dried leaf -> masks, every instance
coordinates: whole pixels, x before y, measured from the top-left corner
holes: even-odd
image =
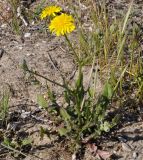
[[[104,160],[106,160],[111,157],[112,154],[107,151],[97,150],[97,155],[103,159]]]
[[[106,160],[111,157],[112,154],[107,151],[99,150],[97,146],[94,144],[89,144],[88,146],[91,153],[94,154],[97,159],[103,158],[101,159]]]
[[[95,154],[97,151],[97,146],[94,144],[89,144],[89,149],[91,153]]]

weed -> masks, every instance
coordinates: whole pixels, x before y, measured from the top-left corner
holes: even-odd
[[[33,17],[36,18],[34,17],[39,17],[40,14],[44,5],[46,0],[42,0],[41,3],[39,3],[34,12],[34,13]]]
[[[8,3],[10,4],[12,12],[12,18],[11,25],[12,29],[15,33],[19,35],[20,33],[20,23],[17,17],[17,9],[20,3],[20,1],[18,0],[9,0],[11,1],[7,0]]]
[[[71,32],[75,29],[73,22],[67,20],[66,18],[66,23],[62,23],[64,22],[58,20],[62,17],[59,15],[57,15],[50,20],[50,25],[52,24],[52,29],[49,30],[53,32],[58,36],[64,35],[68,45],[72,52],[74,58],[78,67],[78,76],[76,80],[72,86],[63,78],[63,84],[60,84],[28,68],[25,60],[23,64],[23,69],[33,75],[41,77],[50,82],[63,88],[64,90],[63,95],[63,99],[62,104],[58,104],[57,97],[49,87],[47,92],[50,102],[49,104],[42,95],[38,95],[38,104],[49,112],[53,121],[57,127],[57,132],[62,136],[64,136],[74,144],[77,146],[81,145],[83,143],[87,143],[90,139],[95,139],[102,135],[103,132],[109,132],[113,127],[117,125],[119,120],[120,114],[115,115],[111,118],[108,118],[111,104],[113,98],[117,98],[120,102],[119,95],[123,95],[123,86],[126,82],[126,77],[128,77],[128,80],[134,83],[138,84],[138,94],[142,96],[142,90],[143,86],[142,79],[142,70],[140,57],[139,55],[136,59],[134,51],[139,48],[139,44],[136,38],[137,34],[134,26],[131,31],[127,30],[129,18],[132,8],[133,0],[130,5],[127,13],[125,17],[121,20],[115,19],[110,22],[105,6],[100,6],[100,9],[96,8],[97,6],[93,7],[90,13],[90,17],[89,17],[92,21],[92,27],[90,31],[84,28],[78,15],[77,11],[73,8],[75,12],[75,15],[78,21],[77,26],[77,31],[78,39],[76,43],[79,44],[74,46],[70,38],[66,35]],[[91,78],[93,75],[93,69],[95,65],[95,60],[99,64],[100,68],[100,75],[103,85],[102,93],[96,96],[97,91],[95,86],[96,82],[91,85],[89,84],[92,82]],[[83,81],[84,77],[83,70],[83,66],[87,65],[91,65],[91,70],[87,88],[85,88]],[[141,80],[134,81],[138,78],[137,77]],[[41,130],[43,135],[44,131],[45,130]],[[94,6],[93,1],[91,6]],[[56,21],[53,26],[52,23]],[[134,34],[130,35],[130,32]],[[134,69],[135,73],[132,73]]]
[[[2,125],[5,121],[6,123],[7,114],[8,116],[9,102],[9,93],[8,92],[4,92],[0,101],[0,120],[2,123]]]
[[[48,97],[50,100],[50,106],[43,96],[41,95],[38,96],[38,103],[41,107],[45,109],[50,113],[51,113],[51,117],[55,123],[55,124],[59,124],[57,129],[59,133],[62,136],[66,136],[68,140],[69,139],[70,139],[72,143],[80,145],[87,142],[91,139],[95,139],[100,136],[103,132],[109,132],[111,128],[113,128],[117,123],[120,115],[116,115],[113,119],[109,120],[107,118],[107,113],[109,105],[114,93],[118,87],[118,85],[124,74],[126,70],[126,67],[124,70],[121,74],[121,76],[115,87],[112,86],[109,81],[104,86],[102,94],[101,94],[96,101],[94,93],[96,92],[95,89],[90,86],[86,89],[84,88],[83,79],[82,67],[79,67],[79,72],[77,80],[75,82],[74,86],[72,86],[64,82],[64,84],[59,86],[64,87],[63,101],[61,106],[57,102],[57,98],[55,94],[49,89],[48,90]],[[34,72],[29,70],[25,63],[24,65],[24,69],[29,72],[34,74]],[[91,77],[93,73],[93,68],[92,66],[91,73]],[[35,72],[35,75],[41,76],[40,75]],[[55,82],[51,82],[53,83],[59,85]],[[46,76],[45,79],[47,80]],[[94,67],[94,62],[93,65]],[[90,79],[89,82],[90,84]]]
[[[2,143],[1,144],[3,147],[8,149],[12,151],[13,151],[13,155],[15,158],[19,158],[22,154],[23,157],[27,157],[27,156],[24,152],[30,149],[31,147],[31,140],[26,138],[27,139],[24,139],[19,141],[13,140],[8,139],[10,138],[4,137],[4,139]]]

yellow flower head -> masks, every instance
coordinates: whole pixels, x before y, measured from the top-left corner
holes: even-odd
[[[57,36],[64,35],[67,33],[68,33],[72,32],[75,28],[74,21],[73,17],[70,15],[64,14],[64,13],[60,15],[55,17],[55,18],[51,20],[51,22],[49,26],[49,30],[57,35]]]
[[[61,9],[63,8],[56,6],[49,6],[45,8],[44,9],[41,14],[40,17],[42,19],[46,18],[48,16],[56,16],[56,12],[57,13],[63,10]]]

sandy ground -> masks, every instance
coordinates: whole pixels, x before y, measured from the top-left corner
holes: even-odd
[[[76,70],[73,59],[69,54],[64,42],[64,38],[58,38],[48,33],[41,33],[37,28],[41,26],[39,25],[27,27],[24,31],[22,38],[13,34],[7,25],[1,21],[0,32],[0,87],[1,95],[4,90],[9,89],[11,93],[10,102],[10,112],[7,131],[14,139],[21,135],[21,138],[30,137],[32,143],[32,147],[28,152],[25,160],[36,160],[40,159],[47,160],[59,160],[63,159],[66,160],[71,159],[71,153],[66,150],[59,142],[58,137],[52,136],[53,141],[46,137],[44,137],[42,141],[39,134],[40,126],[47,128],[52,127],[46,111],[39,108],[37,104],[37,94],[46,94],[46,81],[40,78],[37,78],[41,84],[36,86],[34,77],[29,77],[29,74],[25,74],[22,68],[22,64],[24,59],[26,60],[29,67],[57,82],[62,83],[62,80],[59,74],[54,67],[49,56],[50,55],[54,63],[64,76],[70,78],[71,74]],[[143,160],[143,123],[139,115],[128,113],[128,122],[125,123],[124,127],[119,129],[114,135],[111,135],[111,139],[103,140],[102,148],[116,155],[111,159],[130,160]],[[143,29],[143,1],[136,0],[135,2],[132,20]],[[112,16],[114,11],[120,16],[122,15],[122,11],[127,9],[128,1],[119,1],[115,0],[111,1],[109,0],[107,3]],[[0,160],[22,159],[22,157],[14,158],[10,152],[5,151],[3,147],[0,147]],[[88,150],[87,148],[83,159],[88,160],[96,159]],[[62,89],[49,83],[47,84],[60,96]],[[30,36],[24,37],[25,33],[30,33]],[[33,2],[32,7],[38,3],[39,2]],[[135,118],[130,118],[132,115]],[[34,155],[39,157],[41,158],[34,157]]]

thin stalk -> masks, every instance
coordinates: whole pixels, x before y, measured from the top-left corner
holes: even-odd
[[[116,84],[115,88],[114,86],[113,94],[113,96],[116,90],[119,85],[119,84],[121,81],[124,75],[124,74],[126,71],[128,67],[128,65],[127,65],[122,72],[117,83]]]
[[[124,34],[126,29],[128,20],[130,15],[133,4],[134,0],[132,0],[129,6],[129,8],[125,17],[124,24],[123,22],[123,27],[121,33]]]
[[[22,155],[26,157],[28,157],[28,155],[18,150],[13,148],[10,146],[8,146],[3,143],[1,143],[1,147],[2,146],[12,151]],[[34,157],[32,158],[38,158],[39,160],[43,160],[43,158],[41,158],[35,155],[31,155],[30,153],[30,155]]]
[[[66,34],[64,35],[66,40],[67,41],[69,46],[72,50],[76,59],[79,64],[80,64],[80,60],[79,57],[78,57],[76,52],[75,51],[75,50],[72,45],[69,39]]]
[[[67,89],[67,87],[61,84],[50,79],[38,73],[28,69],[26,71],[35,75],[44,79],[48,81],[61,87]]]
[[[29,156],[24,153],[11,147],[6,145],[3,143],[1,143],[1,147],[2,146],[8,149],[20,154],[26,157]]]

